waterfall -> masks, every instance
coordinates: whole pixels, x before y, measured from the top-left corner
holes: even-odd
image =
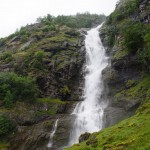
[[[50,147],[48,148],[52,147],[53,143],[53,138],[57,128],[59,119],[56,120],[51,133],[50,135],[50,139],[48,144],[47,147]]]
[[[73,128],[71,132],[70,137],[69,146],[74,145],[72,144],[78,143],[79,136],[84,133],[86,132],[90,132],[90,133],[98,131],[102,129],[103,121],[103,115],[104,109],[106,106],[106,104],[102,98],[103,85],[102,76],[102,72],[104,68],[108,65],[108,60],[106,56],[105,55],[105,50],[99,37],[99,30],[101,26],[101,25],[88,31],[85,39],[86,55],[85,74],[86,72],[85,79],[85,83],[83,97],[84,101],[81,102],[77,104],[72,114],[76,116],[76,118],[74,122]]]

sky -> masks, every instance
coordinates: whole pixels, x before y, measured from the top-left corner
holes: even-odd
[[[77,13],[88,12],[92,13],[109,15],[115,8],[115,5],[118,0],[0,0],[0,38],[7,36],[10,34],[14,32],[22,26],[24,26],[28,24],[35,23],[37,18],[41,16],[45,16],[48,14],[50,14],[54,16],[61,15],[73,15]]]

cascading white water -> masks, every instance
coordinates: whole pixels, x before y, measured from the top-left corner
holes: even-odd
[[[50,139],[48,144],[47,147],[50,147],[48,148],[52,147],[53,143],[53,138],[57,128],[59,119],[56,120],[51,133],[50,135]]]
[[[81,102],[77,104],[72,114],[76,115],[76,117],[70,137],[69,146],[74,145],[72,144],[78,143],[79,136],[84,133],[86,132],[90,132],[90,133],[98,131],[102,129],[103,119],[103,113],[105,105],[105,103],[102,99],[101,96],[103,88],[102,75],[102,71],[108,64],[108,60],[106,56],[105,55],[105,50],[99,37],[99,31],[98,31],[101,26],[97,26],[99,27],[90,30],[87,34],[85,39],[86,55],[86,60],[85,73],[86,71],[85,79],[84,96],[83,94],[84,101]]]

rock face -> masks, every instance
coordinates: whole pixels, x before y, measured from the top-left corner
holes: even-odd
[[[68,103],[53,102],[43,103],[36,103],[28,105],[28,104],[20,102],[18,102],[14,108],[14,109],[9,112],[8,110],[7,114],[14,120],[15,120],[17,125],[16,130],[9,138],[10,143],[10,147],[8,147],[8,149],[13,150],[24,150],[28,149],[33,150],[37,149],[41,150],[56,150],[60,149],[60,150],[68,144],[70,134],[70,130],[72,126],[72,122],[74,121],[73,117],[70,113],[74,107],[75,103],[71,102],[72,103],[66,102]],[[58,125],[55,133],[53,139],[53,143],[52,147],[47,147],[48,143],[50,139],[50,134],[53,130],[53,126],[58,118]],[[52,111],[53,115],[48,112],[52,110],[50,109],[56,109],[54,113],[54,110]]]
[[[67,44],[70,44],[66,42],[64,42],[63,45],[65,44],[65,46],[61,47],[53,47],[53,50],[50,49],[45,51],[48,53],[51,53],[51,57],[55,60],[54,61],[46,62],[44,62],[48,64],[47,65],[49,73],[45,77],[41,76],[38,76],[37,79],[38,84],[44,97],[46,96],[53,97],[53,98],[58,97],[64,100],[79,100],[79,97],[77,96],[81,95],[81,92],[80,87],[82,87],[83,80],[82,75],[82,66],[84,62],[84,51],[81,51],[81,47],[76,45],[75,45],[73,50],[65,50],[66,49],[68,49]],[[75,55],[77,56],[71,56],[74,55],[74,50],[76,54]],[[64,48],[65,48],[64,50],[63,49]]]
[[[134,114],[134,112],[138,107],[140,103],[140,101],[136,99],[126,97],[125,95],[118,98],[116,97],[121,93],[119,92],[125,91],[129,88],[128,85],[131,81],[135,82],[140,80],[140,74],[141,70],[139,66],[138,59],[134,54],[134,56],[130,55],[122,50],[120,37],[115,38],[118,39],[116,43],[113,48],[109,48],[107,41],[107,36],[102,30],[102,33],[100,33],[100,36],[104,45],[105,46],[107,55],[110,57],[110,62],[108,67],[103,70],[104,90],[103,94],[104,98],[104,99],[109,100],[108,102],[108,106],[105,110],[104,115],[104,127],[112,126],[113,125],[124,119],[129,117]],[[133,87],[132,83],[130,86]]]
[[[14,139],[12,139],[10,143],[11,145],[10,150],[20,150],[29,149],[31,150],[40,149],[38,150],[42,149],[46,150],[47,149],[46,146],[48,144],[50,132],[50,129],[52,129],[52,119],[50,122],[49,120],[41,123],[36,124],[33,126],[19,126],[17,130],[18,130],[18,132]]]
[[[119,60],[115,58],[113,54],[109,54],[109,55],[111,58],[110,65],[104,70],[103,70],[104,90],[104,95],[103,93],[104,99],[109,100],[108,102],[108,106],[105,110],[104,115],[104,127],[112,126],[113,125],[126,118],[127,118],[133,114],[135,110],[139,105],[139,101],[138,101],[134,99],[127,100],[127,97],[124,96],[124,97],[119,98],[119,100],[116,100],[116,94],[123,90],[125,90],[127,89],[126,85],[128,81],[133,80],[135,81],[140,79],[140,76],[137,75],[140,74],[140,69],[137,67],[139,66],[137,62],[136,64],[136,58],[128,57],[120,59]]]
[[[2,55],[0,58],[0,72],[14,72],[22,76],[27,76],[35,79],[40,91],[39,94],[40,99],[34,100],[30,103],[16,102],[11,110],[7,111],[7,115],[17,123],[16,131],[9,137],[10,146],[7,148],[10,150],[56,150],[61,149],[67,145],[68,143],[71,125],[73,118],[69,115],[72,111],[77,101],[79,101],[82,94],[82,89],[84,81],[83,78],[83,66],[85,59],[85,55],[84,40],[86,32],[85,30],[76,30],[66,27],[60,28],[60,31],[52,31],[45,33],[41,34],[42,26],[36,25],[32,26],[31,35],[27,41],[22,40],[22,36],[17,35],[6,40],[0,42],[0,50],[2,51]],[[47,147],[52,129],[55,122],[59,117],[58,128],[53,139],[53,146],[50,148]],[[0,109],[5,105],[2,103]]]
[[[140,105],[141,101],[133,96],[127,96],[126,91],[137,84],[141,79],[141,65],[138,59],[138,55],[129,53],[129,52],[126,48],[123,42],[124,38],[117,27],[120,25],[117,21],[113,24],[114,23],[108,24],[104,24],[101,29],[100,34],[101,39],[106,50],[107,55],[109,56],[110,60],[109,66],[103,70],[104,90],[104,98],[109,101],[108,107],[105,109],[104,122],[104,127],[107,127],[112,125],[134,114],[134,112],[138,107]],[[131,14],[131,16],[125,16],[129,19],[133,19]],[[109,32],[114,34],[111,38]],[[149,3],[148,5],[145,9],[149,8]],[[113,46],[110,42],[114,42]],[[143,2],[148,4],[148,1]],[[110,40],[110,38],[114,39],[113,40],[113,41]],[[119,3],[123,2],[125,1],[119,1],[121,2]],[[140,9],[136,11],[141,11]],[[119,7],[121,6],[116,6]],[[118,7],[116,10],[117,11]],[[111,19],[111,14],[110,17]]]
[[[82,67],[84,63],[85,59],[85,55],[84,40],[86,31],[82,31],[72,29],[67,27],[63,27],[59,32],[52,31],[45,33],[39,35],[39,31],[43,28],[39,26],[32,26],[33,33],[30,31],[31,36],[29,37],[27,41],[23,41],[22,36],[15,36],[6,41],[1,41],[0,50],[2,50],[2,56],[0,59],[1,64],[0,65],[0,72],[13,71],[19,74],[25,76],[33,77],[35,78],[40,89],[40,96],[44,97],[59,98],[63,100],[79,100],[82,93],[81,89],[83,82],[83,76]],[[43,36],[40,39],[39,36]],[[35,32],[34,30],[38,30]]]

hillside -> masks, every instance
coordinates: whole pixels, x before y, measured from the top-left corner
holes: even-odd
[[[105,17],[104,15],[98,15],[85,13],[83,14],[78,14],[75,16],[62,16],[54,17],[50,15],[37,19],[37,23],[23,27],[8,37],[0,39],[0,149],[3,150],[7,149],[16,150],[27,149],[34,150],[38,148],[43,149],[48,149],[47,146],[49,139],[49,135],[53,127],[53,125],[56,119],[60,118],[57,132],[55,136],[54,143],[55,149],[64,145],[66,145],[69,137],[69,130],[71,123],[71,118],[69,115],[77,101],[79,101],[82,93],[83,77],[82,69],[85,59],[85,54],[84,41],[86,30],[80,28],[90,28],[93,26],[100,24],[104,21]]]
[[[150,116],[150,77],[149,75],[150,55],[150,0],[121,0],[117,3],[115,11],[111,15],[106,18],[106,21],[100,31],[100,35],[103,43],[106,49],[107,54],[110,56],[110,66],[103,71],[103,76],[105,84],[105,90],[107,87],[107,91],[106,97],[111,101],[106,111],[107,116],[105,116],[106,122],[106,126],[110,126],[112,121],[115,117],[111,113],[110,108],[113,107],[118,109],[121,108],[125,111],[123,115],[128,114],[129,118],[109,128],[104,129],[99,132],[91,134],[87,133],[83,134],[80,138],[80,144],[76,144],[67,150],[105,150],[103,149],[112,150],[129,150],[133,149],[138,150],[146,150],[150,149],[150,130],[149,128],[150,124],[149,120]],[[116,115],[121,115],[117,113]]]

